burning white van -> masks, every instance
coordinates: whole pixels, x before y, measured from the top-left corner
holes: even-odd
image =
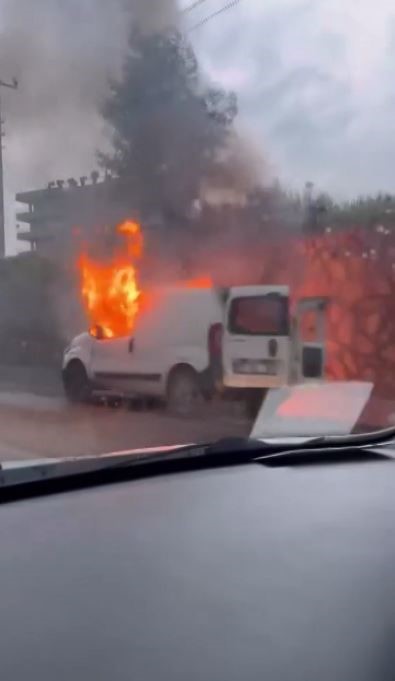
[[[174,286],[166,288],[153,296],[151,304],[138,315],[133,334],[115,338],[106,338],[100,327],[76,337],[65,351],[63,361],[63,382],[67,397],[74,402],[86,401],[94,395],[132,397],[141,396],[165,400],[171,411],[180,414],[193,413],[201,399],[209,399],[217,392],[232,392],[251,401],[257,396],[260,402],[266,389],[323,378],[325,359],[324,299],[314,299],[301,301],[293,318],[290,313],[289,290],[283,286],[248,286],[225,289],[205,288],[193,289]],[[306,311],[315,316],[315,327],[307,338],[303,337],[301,322]]]

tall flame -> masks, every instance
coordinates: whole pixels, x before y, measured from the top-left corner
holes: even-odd
[[[79,257],[78,266],[81,278],[81,296],[90,325],[92,334],[97,335],[99,326],[105,338],[121,337],[129,334],[133,329],[139,309],[141,292],[139,287],[136,263],[142,258],[144,243],[141,228],[137,222],[127,221],[117,226],[117,233],[123,237],[123,247],[107,262],[99,262],[84,254]]]

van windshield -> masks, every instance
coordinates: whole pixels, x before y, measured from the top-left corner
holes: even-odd
[[[271,294],[263,296],[256,296],[240,297],[233,300],[230,307],[229,320],[229,332],[232,334],[242,335],[287,336],[289,333],[289,319],[288,298],[284,296],[280,296],[276,294]]]

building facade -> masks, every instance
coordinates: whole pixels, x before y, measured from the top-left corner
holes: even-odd
[[[29,244],[30,250],[54,260],[64,260],[78,248],[82,241],[94,242],[105,230],[110,228],[130,215],[130,200],[118,181],[110,178],[103,181],[98,180],[97,174],[93,173],[90,181],[82,177],[79,183],[72,179],[67,182],[50,183],[46,189],[21,192],[16,195],[16,201],[25,205],[24,209],[16,213],[18,241]]]

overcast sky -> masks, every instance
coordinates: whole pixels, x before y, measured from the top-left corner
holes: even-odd
[[[241,0],[239,4],[190,34],[204,72],[215,81],[238,92],[240,107],[239,125],[263,155],[271,174],[294,188],[302,188],[306,180],[313,180],[319,188],[346,197],[363,192],[394,191],[395,120],[395,0]],[[0,0],[0,78],[10,78],[15,74],[21,79],[20,92],[3,92],[7,135],[5,147],[8,245],[10,252],[15,251],[13,194],[18,190],[42,186],[52,178],[76,176],[90,172],[95,165],[95,149],[104,143],[103,128],[96,109],[106,90],[108,77],[119,69],[126,38],[124,4],[135,5],[137,0]],[[184,16],[181,24],[185,30],[224,5],[229,0],[204,0],[200,7]],[[175,0],[144,0],[144,7],[160,2],[173,18]],[[188,0],[180,0],[180,6],[189,5]]]
[[[242,120],[265,151],[276,175],[300,188],[305,179],[311,179],[324,189],[345,197],[362,192],[395,191],[394,161],[395,154],[395,0],[241,0],[240,4],[195,33],[199,53],[207,68],[218,80],[238,90]]]

